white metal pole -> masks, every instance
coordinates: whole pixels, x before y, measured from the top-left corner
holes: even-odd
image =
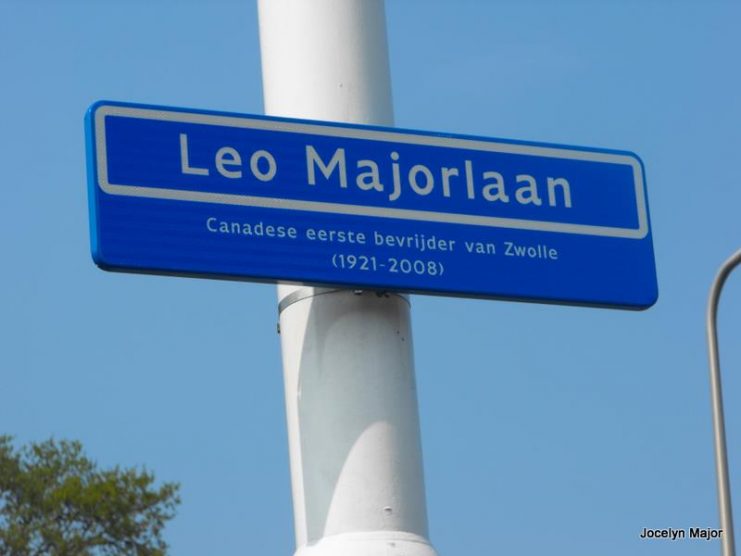
[[[408,299],[401,296],[279,284],[278,291],[297,556],[437,556],[428,540],[426,509]],[[383,0],[258,0],[265,113],[273,115],[391,126],[393,121]]]

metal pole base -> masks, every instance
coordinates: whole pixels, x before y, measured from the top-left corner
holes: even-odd
[[[339,534],[325,537],[313,545],[305,545],[296,552],[294,556],[438,556],[437,553],[425,538],[414,534],[394,531],[379,531],[375,532]]]

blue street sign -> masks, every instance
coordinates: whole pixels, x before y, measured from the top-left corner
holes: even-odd
[[[98,102],[89,109],[86,118],[92,252],[96,264],[109,270],[266,281],[281,281],[413,292],[642,309],[653,305],[658,295],[643,165],[636,155],[626,152],[393,129],[107,102]]]

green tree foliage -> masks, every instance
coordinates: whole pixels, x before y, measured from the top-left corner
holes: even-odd
[[[0,436],[0,555],[7,556],[159,556],[167,554],[167,545],[161,536],[167,521],[173,517],[180,500],[178,496],[179,484],[166,483],[157,488],[153,486],[154,476],[144,470],[115,468],[108,470],[98,470],[96,463],[86,457],[79,442],[51,440],[14,450],[10,436]]]

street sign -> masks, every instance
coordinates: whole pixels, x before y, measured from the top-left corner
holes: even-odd
[[[96,264],[108,270],[265,281],[284,281],[370,289],[643,309],[653,305],[658,294],[643,167],[639,157],[628,152],[362,126],[99,101],[88,110],[86,121],[92,252]]]

